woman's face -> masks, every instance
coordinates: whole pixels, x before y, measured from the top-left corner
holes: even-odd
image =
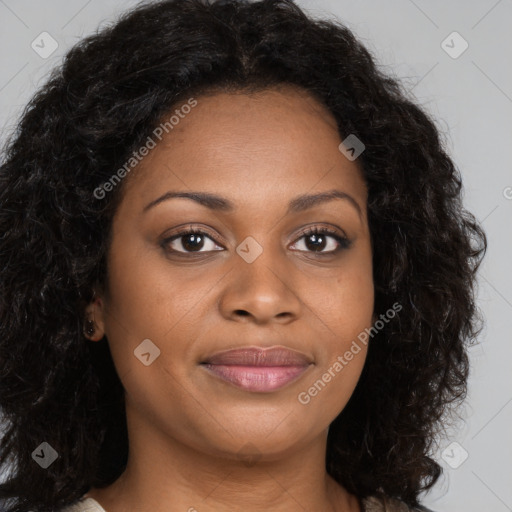
[[[288,87],[251,95],[226,93],[196,98],[198,104],[180,119],[126,180],[125,194],[113,221],[113,237],[108,259],[109,291],[95,313],[95,321],[106,335],[118,373],[125,389],[129,423],[211,455],[234,458],[248,452],[270,459],[319,438],[345,406],[356,385],[365,361],[366,347],[359,342],[360,350],[349,360],[345,356],[361,332],[371,326],[374,300],[371,245],[366,213],[366,186],[356,161],[349,161],[339,150],[340,139],[334,118],[307,94]],[[247,347],[264,348],[282,346],[307,361],[302,367],[296,359],[268,360],[265,367],[250,368],[247,361],[221,359],[209,367],[216,352]],[[171,192],[211,194],[223,198],[202,204],[189,198],[171,197],[155,202]],[[340,197],[315,201],[304,197],[339,190]],[[203,233],[174,237],[179,231],[190,227]],[[320,234],[303,234],[308,228],[317,228]],[[348,247],[335,237],[348,238]]]

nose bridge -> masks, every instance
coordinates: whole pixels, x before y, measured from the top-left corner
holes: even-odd
[[[284,259],[284,255],[280,248],[279,244],[272,241],[272,233],[263,234],[259,233],[256,237],[248,236],[237,246],[236,251],[238,256],[235,260],[236,271],[240,278],[244,284],[244,288],[249,289],[257,290],[261,293],[274,294],[283,292],[282,288],[286,288],[285,284],[286,280]]]
[[[231,316],[237,312],[244,311],[260,321],[268,320],[278,315],[289,314],[294,315],[298,314],[300,303],[290,281],[285,254],[280,248],[280,242],[271,242],[272,233],[260,234],[253,236],[247,236],[236,248],[236,257],[233,262],[234,266],[228,286],[221,301],[224,315]]]

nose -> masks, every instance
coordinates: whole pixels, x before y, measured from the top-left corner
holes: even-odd
[[[276,264],[276,258],[271,256],[268,251],[264,251],[254,262],[248,263],[241,258],[234,262],[235,268],[227,275],[228,279],[220,299],[220,307],[221,313],[226,319],[264,324],[270,322],[289,323],[297,319],[300,313],[301,302],[290,278],[290,272],[286,270],[286,262]]]

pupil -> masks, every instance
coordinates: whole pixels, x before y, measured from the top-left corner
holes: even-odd
[[[324,247],[325,241],[323,235],[312,234],[307,237],[306,241],[306,245],[308,249],[318,249],[322,250]],[[308,242],[310,240],[314,240],[313,244],[310,246]]]
[[[188,251],[188,250],[193,251],[199,249],[201,249],[204,242],[201,235],[199,234],[190,234],[185,237],[185,241],[183,242],[182,243],[185,249]],[[190,240],[192,240],[192,244],[188,244]],[[193,243],[197,244],[199,245],[193,245],[195,244]]]

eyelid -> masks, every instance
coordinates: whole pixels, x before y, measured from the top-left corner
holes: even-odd
[[[329,235],[334,235],[339,237],[348,239],[344,232],[340,230],[333,227],[324,225],[314,224],[315,225],[310,225],[302,229],[297,236],[297,239],[305,235],[317,232],[326,233]]]
[[[218,234],[213,234],[206,226],[194,224],[186,224],[173,229],[175,229],[172,234],[167,236],[165,235],[162,236],[162,242],[167,242],[173,239],[179,238],[180,235],[183,236],[191,232],[195,232],[207,235],[210,238],[217,244],[221,243],[217,240],[220,238],[223,244],[227,244],[227,240]]]

